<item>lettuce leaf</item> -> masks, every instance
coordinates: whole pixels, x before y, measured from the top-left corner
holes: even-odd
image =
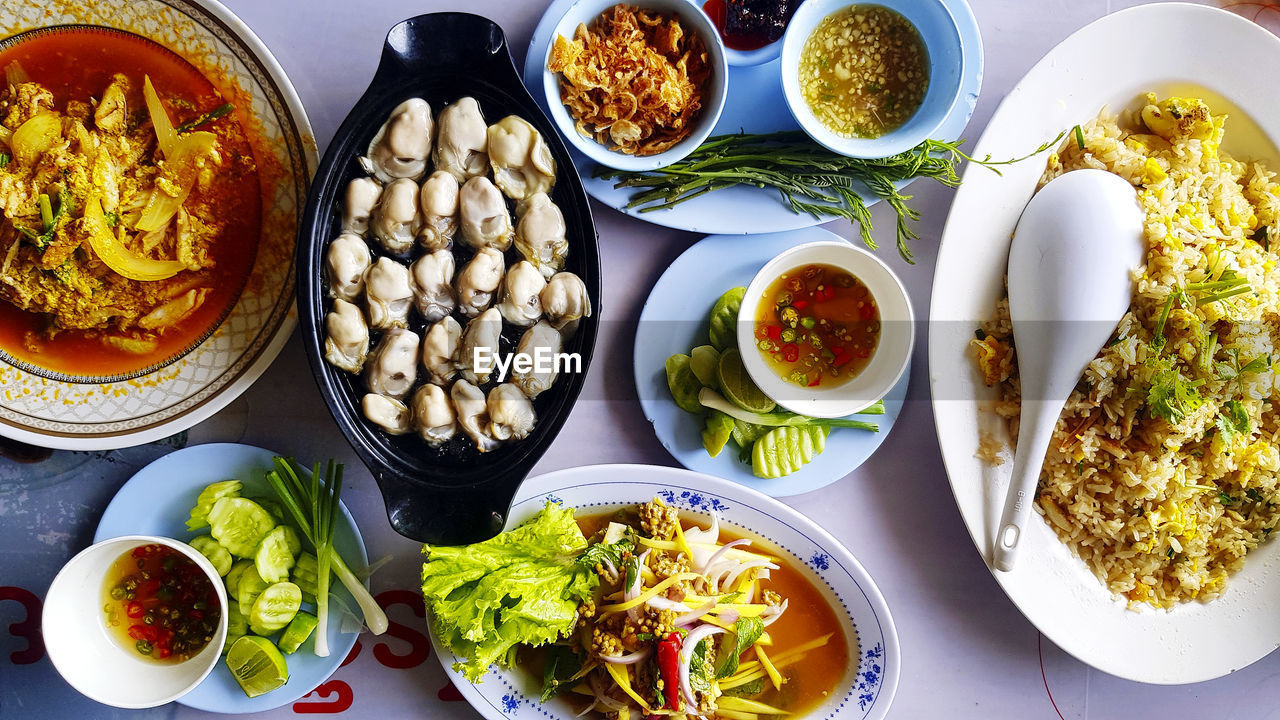
[[[424,546],[423,552],[427,557],[422,573],[423,598],[433,615],[436,634],[463,662],[454,663],[454,669],[463,672],[469,681],[479,682],[491,663],[511,665],[517,644],[542,645],[569,634],[575,625],[579,603],[591,595],[598,582],[593,572],[575,561],[587,543],[573,518],[573,511],[550,503],[526,524],[483,542],[467,546],[445,547]]]

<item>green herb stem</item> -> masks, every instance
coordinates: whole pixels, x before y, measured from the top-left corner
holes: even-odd
[[[189,122],[183,124],[175,128],[175,133],[182,133],[190,131],[205,124],[230,113],[234,108],[233,103],[226,103],[208,112],[201,115]]]

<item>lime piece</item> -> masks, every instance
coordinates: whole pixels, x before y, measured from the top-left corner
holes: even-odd
[[[731,436],[734,426],[734,419],[723,412],[711,410],[707,416],[702,436],[704,447],[711,457],[716,457],[724,448]]]
[[[212,536],[235,556],[245,558],[252,557],[263,537],[277,525],[269,513],[254,501],[239,497],[222,497],[215,502],[208,515]]]
[[[720,352],[710,345],[704,345],[693,348],[690,354],[690,368],[703,386],[718,390],[717,369],[720,357]]]
[[[233,566],[233,560],[231,554],[213,538],[207,534],[192,539],[188,544],[208,559],[220,576],[226,577]]]
[[[802,427],[775,427],[756,441],[752,449],[752,468],[755,475],[762,478],[777,478],[796,472],[824,450],[828,428],[817,426],[806,426]]]
[[[250,631],[258,635],[269,635],[285,627],[295,616],[301,604],[302,594],[298,586],[290,582],[280,582],[271,585],[261,592],[255,600],[248,614]]]
[[[668,387],[678,407],[690,413],[699,413],[703,410],[698,400],[698,394],[703,386],[690,368],[690,357],[683,354],[677,354],[668,358],[665,365]]]
[[[318,617],[306,612],[298,612],[286,628],[279,639],[279,647],[285,654],[292,654],[307,640],[318,625]]]
[[[740,353],[737,348],[730,348],[722,352],[717,368],[717,376],[721,390],[728,400],[744,410],[756,413],[767,413],[775,409],[775,404],[750,378],[742,361]]]
[[[291,550],[288,535],[292,531],[286,526],[277,526],[263,537],[254,556],[255,567],[259,576],[270,584],[288,580],[290,570],[295,564],[294,554]]]
[[[289,677],[287,665],[281,652],[267,639],[250,635],[246,635],[234,641],[226,657],[226,663],[232,674],[248,697],[256,697],[285,685]]]
[[[229,480],[210,484],[201,491],[197,498],[196,505],[190,510],[190,517],[186,524],[188,530],[197,530],[209,525],[208,515],[215,502],[222,497],[237,497],[243,485],[238,481]]]
[[[731,347],[736,347],[737,326],[740,307],[746,291],[746,287],[735,287],[724,293],[714,304],[709,316],[709,339],[714,348],[722,352]]]

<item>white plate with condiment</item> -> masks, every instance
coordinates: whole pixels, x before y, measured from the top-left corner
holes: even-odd
[[[1273,142],[1280,138],[1280,100],[1263,68],[1280,67],[1280,39],[1248,21],[1224,11],[1187,4],[1160,4],[1129,9],[1104,18],[1073,34],[1033,67],[1001,104],[972,154],[976,157],[1020,156],[1066,129],[1094,118],[1105,105],[1119,111],[1142,93],[1188,84],[1203,87],[1229,100],[1260,125]],[[1080,660],[1111,674],[1140,682],[1174,684],[1208,680],[1245,667],[1280,646],[1280,544],[1273,540],[1252,552],[1241,571],[1230,577],[1225,594],[1207,603],[1186,603],[1170,610],[1126,609],[1042,521],[1033,518],[1023,537],[1020,559],[1013,572],[992,574],[1024,615],[1055,643]],[[994,467],[975,456],[982,434],[1008,439],[1003,423],[987,408],[996,393],[981,382],[968,347],[980,322],[992,317],[1002,286],[1011,234],[1045,167],[1045,153],[995,172],[970,166],[956,196],[940,246],[932,295],[929,337],[930,378],[938,439],[956,501],[977,548],[990,565],[992,539],[1005,499],[1011,461]]]
[[[249,27],[216,0],[103,0],[91,3],[6,3],[0,10],[0,39],[39,28],[63,25],[89,25],[125,31],[155,41],[196,67],[256,128],[264,157],[255,157],[261,176],[278,176],[262,208],[263,217],[256,259],[243,291],[223,321],[200,344],[179,359],[138,377],[100,382],[77,382],[23,367],[19,361],[0,363],[0,435],[43,447],[79,450],[111,449],[147,443],[180,432],[204,420],[234,400],[264,372],[282,348],[296,323],[293,260],[296,229],[316,160],[314,138],[302,104],[279,63]]]

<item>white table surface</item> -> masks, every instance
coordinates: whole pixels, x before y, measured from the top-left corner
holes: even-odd
[[[826,527],[857,556],[877,582],[890,604],[902,641],[902,678],[890,718],[1063,718],[1074,720],[1185,718],[1280,720],[1280,652],[1230,676],[1198,685],[1164,687],[1135,684],[1092,670],[1042,638],[1000,591],[971,542],[955,507],[936,443],[927,384],[927,332],[919,326],[909,396],[898,423],[879,452],[854,473],[824,490],[786,499],[788,503]],[[580,402],[533,474],[582,465],[613,462],[674,464],[641,414],[632,379],[632,339],[641,304],[664,267],[699,237],[638,222],[593,202],[604,269],[603,311],[599,343]],[[460,10],[485,15],[502,24],[519,65],[544,3],[532,0],[224,0],[265,42],[289,74],[309,114],[321,151],[372,75],[386,29],[401,19],[427,11]],[[371,557],[396,556],[372,578],[373,590],[417,590],[418,545],[395,534],[387,523],[378,490],[331,421],[312,379],[296,335],[257,384],[221,413],[191,431],[187,442],[240,441],[304,458],[337,456],[348,461],[346,500],[362,528]],[[971,0],[983,32],[986,66],[981,98],[965,136],[973,144],[1002,97],[1038,58],[1076,29],[1109,12],[1134,3],[1099,0]],[[379,664],[373,651],[380,644],[382,656],[409,654],[417,640],[364,637],[360,654],[333,677],[352,689],[347,716],[478,718],[463,701],[446,701],[448,680],[433,657],[404,670]],[[924,180],[910,187],[923,214],[914,267],[893,256],[892,215],[879,205],[874,212],[881,252],[904,279],[919,317],[927,317],[936,246],[953,192]],[[40,509],[40,487],[15,490],[0,479],[0,514],[18,518]],[[0,677],[0,717],[27,717],[23,709],[46,705]],[[88,541],[82,532],[40,538],[52,552],[70,554]],[[405,604],[391,607],[391,618],[420,632],[421,622]],[[191,718],[204,714],[171,706],[134,716]],[[1260,22],[1279,28],[1280,11],[1261,9]],[[826,226],[845,237],[856,236],[848,222]],[[107,497],[85,502],[86,511],[100,513]],[[337,693],[307,698],[316,703],[344,701]],[[107,707],[77,704],[95,717],[109,713]],[[0,628],[13,621],[0,603]],[[287,706],[263,717],[280,717],[294,712]]]

